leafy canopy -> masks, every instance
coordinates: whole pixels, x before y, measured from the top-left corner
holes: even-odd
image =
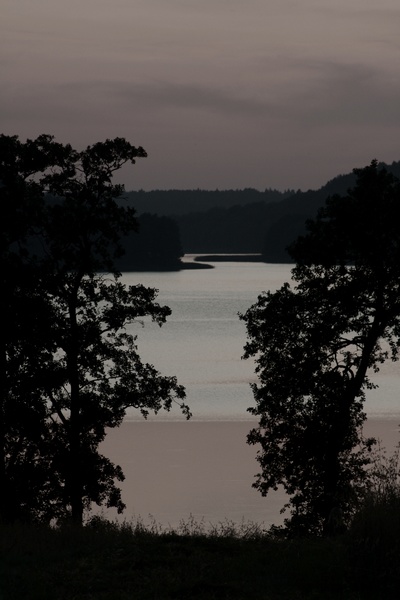
[[[147,316],[162,326],[171,310],[156,303],[157,290],[140,285],[124,286],[114,261],[122,254],[121,238],[138,227],[133,211],[118,201],[123,192],[123,186],[113,184],[112,175],[125,164],[146,156],[145,151],[120,138],[97,143],[79,152],[70,146],[56,143],[51,136],[43,135],[23,143],[17,137],[0,136],[0,193],[4,218],[1,226],[0,270],[3,282],[0,312],[2,322],[0,345],[0,477],[1,490],[0,515],[3,519],[49,520],[70,517],[79,524],[93,503],[124,510],[121,493],[115,482],[124,478],[121,468],[99,453],[99,448],[108,428],[119,426],[128,407],[136,408],[145,418],[151,411],[170,410],[175,401],[188,419],[191,413],[184,401],[186,393],[173,377],[163,376],[150,364],[143,363],[138,350],[135,324]]]
[[[292,272],[292,284],[287,283],[275,292],[264,292],[241,318],[246,322],[248,337],[244,357],[254,357],[259,383],[252,385],[256,405],[248,410],[259,419],[258,425],[249,434],[248,443],[261,445],[257,457],[261,469],[254,485],[263,495],[282,485],[289,497],[290,518],[284,522],[291,533],[328,533],[333,529],[346,526],[361,498],[366,481],[371,447],[375,440],[363,438],[362,427],[366,417],[363,407],[366,390],[376,387],[369,377],[387,359],[397,360],[400,340],[400,182],[374,162],[363,169],[356,169],[357,185],[344,197],[333,195],[307,225],[308,232],[289,248],[297,263]]]

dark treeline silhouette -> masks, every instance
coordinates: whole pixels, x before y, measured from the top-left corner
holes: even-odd
[[[246,188],[242,190],[203,190],[199,189],[179,190],[157,190],[146,192],[142,190],[134,192],[127,192],[126,196],[129,203],[135,206],[138,213],[149,212],[164,216],[174,216],[207,211],[214,208],[230,208],[234,206],[263,202],[267,203],[279,201],[292,195],[295,190],[287,190],[283,192],[272,189],[267,189],[263,192],[252,188]]]
[[[182,248],[185,253],[215,254],[220,253],[238,254],[245,253],[261,253],[266,262],[293,262],[286,248],[300,235],[304,233],[306,220],[313,217],[329,196],[336,194],[345,194],[355,183],[355,173],[339,175],[317,190],[309,190],[305,192],[289,190],[282,192],[274,190],[259,191],[252,189],[220,191],[186,190],[153,191],[149,192],[140,191],[127,193],[128,201],[140,212],[149,212],[172,217],[179,226]],[[400,176],[400,162],[394,162],[390,165],[380,164],[396,176]]]
[[[120,243],[122,251],[120,256],[115,258],[115,265],[121,271],[174,271],[191,265],[183,265],[181,259],[184,253],[181,242],[179,228],[175,220],[169,217],[145,213],[135,217],[135,229],[121,236]],[[32,249],[39,255],[43,253],[44,247],[37,244],[37,240],[32,236],[29,240]],[[49,195],[44,198],[45,203],[51,206],[62,204],[63,200]],[[126,203],[120,199],[116,199],[118,206],[125,207]],[[136,213],[134,206],[132,210]]]
[[[137,217],[138,225],[138,231],[132,233],[121,240],[122,245],[124,249],[124,253],[116,262],[117,267],[122,271],[178,270],[183,267],[180,258],[184,255],[181,243],[179,229],[177,224],[172,218],[145,213]]]

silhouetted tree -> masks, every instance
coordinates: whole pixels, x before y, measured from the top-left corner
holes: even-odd
[[[46,298],[41,292],[38,284],[40,271],[37,258],[31,251],[31,241],[43,223],[45,209],[42,186],[37,178],[48,169],[63,162],[67,149],[53,141],[51,137],[42,135],[35,140],[21,143],[16,136],[0,136],[0,274],[2,282],[0,302],[0,518],[11,520],[17,519],[40,518],[44,504],[50,509],[54,500],[55,480],[49,464],[48,453],[44,451],[47,430],[46,423],[48,412],[40,387],[44,367],[53,350],[49,341],[51,329],[51,312]]]
[[[379,371],[379,365],[387,359],[397,360],[400,341],[400,182],[373,161],[369,167],[355,170],[357,184],[345,197],[333,196],[319,212],[315,220],[308,222],[308,233],[297,241],[290,250],[297,264],[292,272],[293,288],[287,283],[275,293],[264,292],[242,317],[246,322],[249,339],[245,347],[245,357],[254,356],[259,383],[253,385],[256,406],[248,410],[259,419],[259,424],[249,434],[248,443],[261,445],[257,459],[261,468],[254,486],[264,495],[282,485],[289,496],[290,518],[284,522],[291,533],[329,533],[339,514],[344,526],[351,518],[366,479],[369,451],[375,440],[363,438],[362,426],[366,416],[363,409],[365,390],[375,388],[369,377],[370,371]]]
[[[169,410],[175,399],[187,417],[190,413],[184,402],[185,393],[174,377],[162,377],[152,365],[144,364],[140,359],[132,326],[137,320],[147,316],[161,325],[171,311],[155,302],[157,291],[140,285],[127,288],[119,281],[120,275],[115,267],[115,260],[122,252],[120,238],[137,227],[133,209],[118,205],[116,201],[124,187],[112,184],[112,174],[124,164],[146,155],[142,148],[135,148],[122,138],[95,144],[80,153],[68,146],[55,145],[58,154],[54,153],[51,136],[42,136],[47,145],[38,152],[46,155],[47,161],[44,169],[34,169],[29,177],[40,200],[41,211],[24,251],[27,262],[34,266],[35,286],[31,284],[23,297],[25,311],[33,293],[41,302],[38,310],[30,304],[29,318],[43,332],[34,342],[32,356],[36,354],[35,377],[28,378],[21,389],[15,386],[22,374],[29,371],[29,365],[19,364],[11,371],[11,360],[15,347],[26,347],[26,339],[19,337],[20,319],[5,346],[4,370],[9,384],[2,395],[8,407],[19,407],[19,417],[26,425],[27,435],[13,454],[18,458],[28,456],[29,445],[35,441],[35,463],[46,481],[40,480],[46,495],[41,494],[38,501],[27,497],[25,513],[31,518],[49,519],[69,515],[76,522],[82,522],[84,509],[94,502],[123,509],[120,493],[114,481],[123,479],[122,470],[98,452],[98,446],[105,436],[106,428],[120,425],[127,407],[136,407],[145,416],[151,411],[157,412],[162,408]],[[6,449],[3,458],[5,477],[4,497],[9,498],[13,489],[14,500],[21,505],[19,474]],[[9,439],[15,437],[8,411],[2,412],[2,424],[6,448]],[[18,193],[1,177],[10,202],[21,202]],[[36,438],[32,435],[29,410],[37,416]],[[19,282],[23,274],[18,267],[13,276]],[[3,518],[13,517],[4,503]],[[22,148],[26,152],[33,143],[28,141]],[[43,202],[43,192],[52,195]]]

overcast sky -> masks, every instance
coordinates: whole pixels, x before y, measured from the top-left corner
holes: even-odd
[[[55,135],[58,142],[69,142],[79,149],[97,141],[120,136],[145,148],[149,156],[121,175],[127,189],[246,188],[317,188],[334,176],[368,164],[373,158],[391,163],[400,159],[400,0],[62,0],[2,0],[0,24],[0,133],[17,134],[24,140],[46,132]]]

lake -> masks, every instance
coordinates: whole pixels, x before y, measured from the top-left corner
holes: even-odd
[[[256,381],[253,361],[241,359],[246,338],[245,324],[237,317],[253,304],[263,290],[275,290],[290,279],[291,265],[269,264],[253,262],[215,262],[212,269],[188,269],[177,272],[124,273],[123,282],[128,285],[141,284],[159,289],[158,302],[170,306],[172,314],[161,328],[147,320],[133,325],[130,331],[137,335],[139,352],[143,360],[152,364],[165,375],[175,375],[186,388],[187,401],[193,413],[192,421],[187,422],[176,407],[169,413],[162,412],[146,421],[131,409],[120,429],[110,432],[102,448],[104,454],[121,465],[126,476],[123,486],[123,497],[127,505],[126,518],[136,515],[146,516],[150,513],[160,523],[174,525],[191,514],[197,519],[216,522],[227,518],[238,522],[243,518],[268,524],[281,522],[279,511],[285,499],[279,492],[264,499],[251,486],[257,467],[255,459],[256,448],[246,445],[246,435],[255,421],[246,409],[254,404],[249,383]],[[366,408],[368,416],[367,431],[379,436],[390,450],[398,442],[400,371],[398,363],[387,363],[373,379],[380,387],[367,394]]]
[[[259,294],[265,290],[273,291],[290,279],[291,265],[236,262],[214,262],[215,269],[185,270],[179,272],[129,273],[123,275],[123,282],[131,285],[139,282],[159,290],[158,302],[169,306],[173,312],[162,328],[147,321],[144,327],[139,323],[131,329],[138,335],[138,345],[142,359],[155,365],[163,374],[176,375],[187,391],[187,399],[195,420],[242,420],[251,418],[246,409],[254,403],[249,383],[255,381],[254,364],[251,360],[241,360],[246,339],[245,324],[237,318],[239,312],[243,313],[256,301]],[[379,389],[367,394],[366,410],[369,416],[400,416],[400,364],[388,362],[372,380],[379,384]],[[169,415],[159,413],[157,419],[180,418],[176,410]],[[134,412],[129,412],[128,419],[142,418]]]

